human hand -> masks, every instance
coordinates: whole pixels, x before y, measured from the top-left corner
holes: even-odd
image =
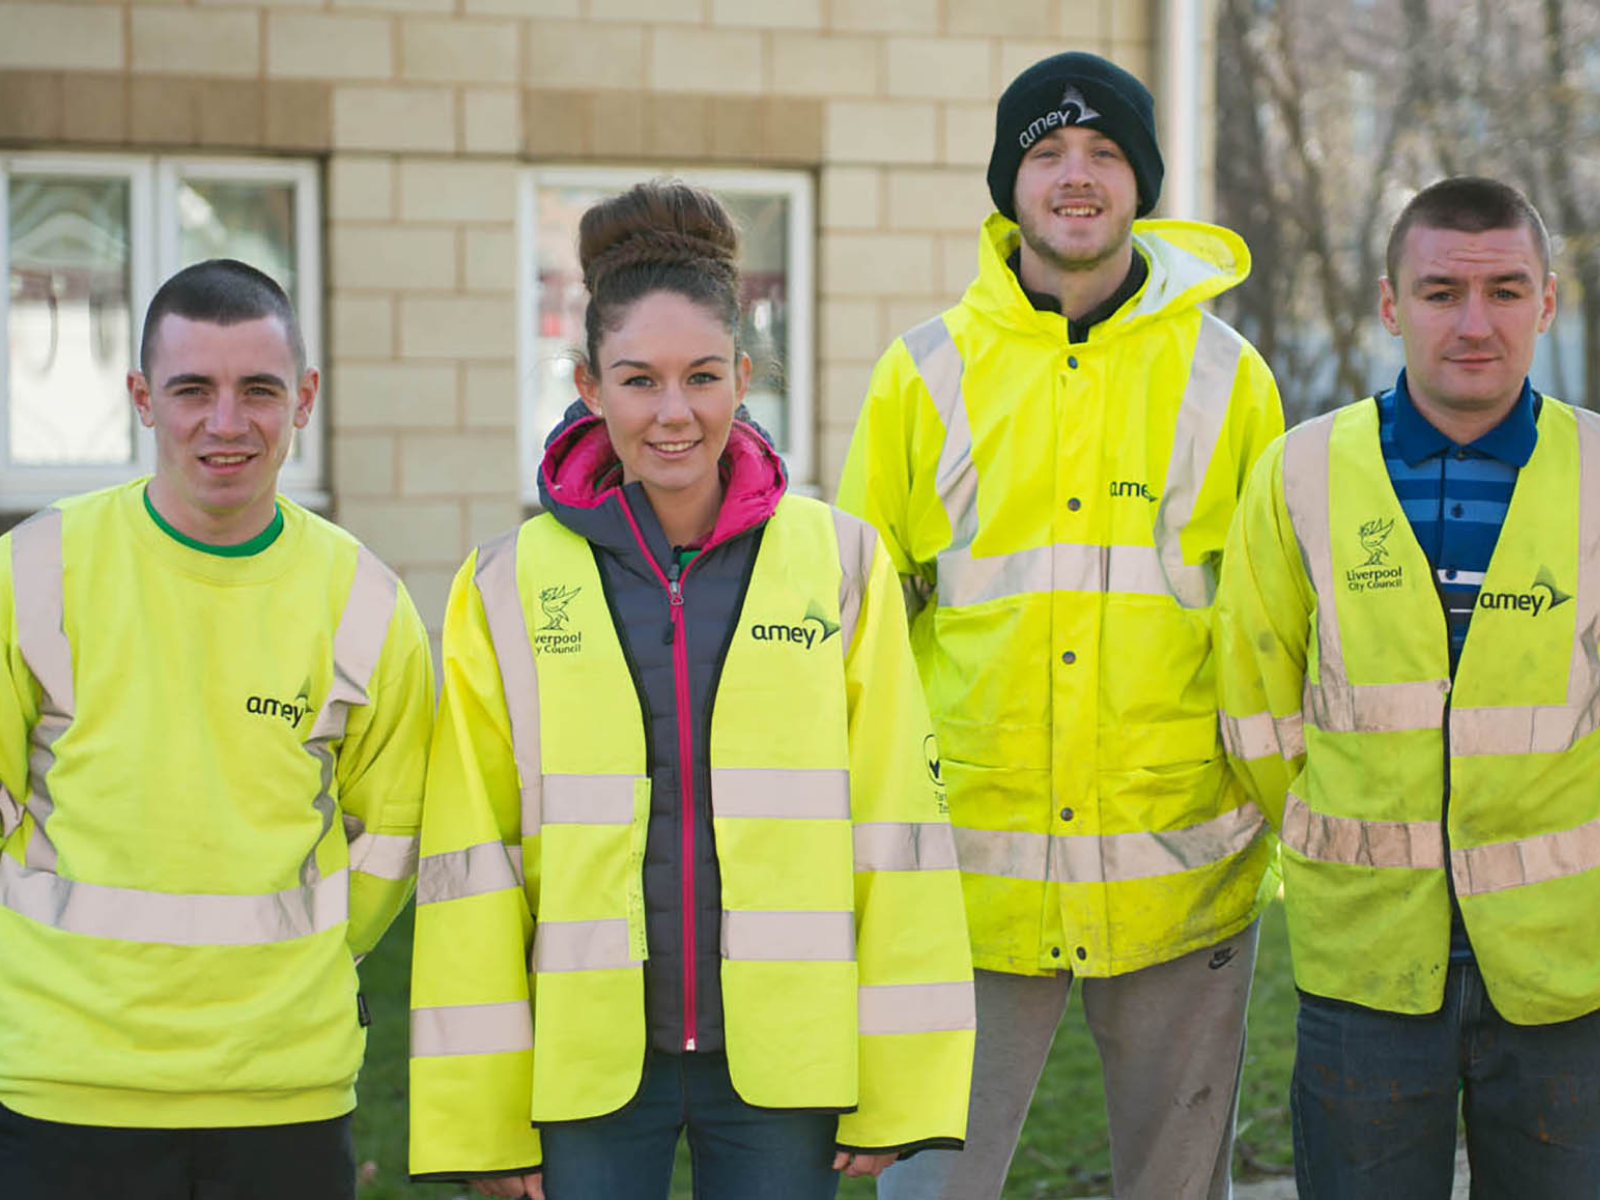
[[[842,1150],[838,1150],[835,1155],[831,1168],[837,1171],[841,1169],[846,1177],[869,1176],[875,1178],[888,1166],[898,1159],[898,1153],[874,1154],[858,1153]]]
[[[532,1172],[521,1176],[507,1176],[473,1181],[473,1187],[479,1194],[487,1196],[515,1198],[526,1197],[530,1200],[544,1200],[544,1192],[542,1184],[542,1172]]]

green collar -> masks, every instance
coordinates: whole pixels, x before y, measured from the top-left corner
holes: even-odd
[[[147,487],[141,493],[146,512],[161,531],[181,545],[212,556],[227,558],[239,558],[252,556],[265,550],[273,544],[284,530],[283,510],[275,505],[273,517],[265,529],[245,542],[231,545],[221,545],[202,542],[188,536],[174,527],[159,514],[149,499]]]

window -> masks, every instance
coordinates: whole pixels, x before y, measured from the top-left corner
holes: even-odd
[[[746,403],[752,417],[772,435],[797,487],[812,483],[812,179],[802,171],[683,171],[671,174],[717,193],[740,224],[744,314],[740,340],[755,363]],[[577,393],[573,380],[574,353],[583,347],[586,298],[576,251],[578,222],[584,210],[597,200],[664,172],[655,168],[542,168],[525,173],[519,202],[518,347],[521,468],[525,501],[537,501],[536,473],[545,440]]]
[[[311,363],[320,362],[321,304],[318,183],[315,166],[307,162],[88,155],[0,154],[0,274],[8,283],[0,302],[0,507],[13,511],[37,508],[61,496],[113,484],[154,469],[154,441],[138,423],[125,389],[125,373],[135,362],[144,312],[158,284],[185,265],[211,257],[235,257],[278,279],[297,306]],[[317,415],[296,440],[280,485],[305,503],[322,505],[320,421]]]

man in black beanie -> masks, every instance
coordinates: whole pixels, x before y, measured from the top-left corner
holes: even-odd
[[[976,1060],[965,1152],[932,1149],[890,1168],[879,1183],[883,1200],[996,1199],[1075,975],[1103,1063],[1116,1196],[1138,1200],[1215,1200],[1226,1196],[1257,915],[1270,887],[1271,832],[1224,763],[1219,740],[1209,615],[1229,523],[1252,463],[1283,427],[1276,387],[1264,362],[1231,328],[1198,306],[1247,277],[1249,252],[1231,231],[1187,221],[1140,222],[1158,202],[1163,169],[1149,91],[1128,72],[1093,54],[1068,52],[1031,66],[1001,96],[987,181],[996,209],[980,235],[979,274],[958,305],[900,337],[879,361],[845,467],[838,503],[876,525],[903,578],[913,611],[913,641],[934,717],[964,885],[976,976]],[[930,1028],[946,1028],[959,1014],[930,1014]]]

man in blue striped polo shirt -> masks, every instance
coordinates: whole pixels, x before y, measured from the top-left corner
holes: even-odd
[[[1600,779],[1579,771],[1557,795],[1549,782],[1522,788],[1509,771],[1493,808],[1524,813],[1462,855],[1508,850],[1522,868],[1489,886],[1451,854],[1452,770],[1456,784],[1461,821],[1484,822],[1484,781],[1461,763],[1501,752],[1453,735],[1448,703],[1443,731],[1442,862],[1450,885],[1451,939],[1442,1006],[1436,1014],[1401,1011],[1302,991],[1292,1101],[1297,1176],[1302,1196],[1444,1200],[1450,1195],[1458,1115],[1464,1116],[1476,1197],[1600,1197],[1600,1011],[1585,1011],[1582,994],[1595,935],[1559,910],[1595,867],[1564,832],[1577,812],[1580,832],[1600,827]],[[1553,447],[1571,435],[1551,421],[1563,406],[1545,403],[1527,379],[1537,341],[1554,319],[1556,295],[1548,235],[1536,211],[1516,189],[1492,180],[1465,176],[1435,184],[1409,202],[1391,232],[1380,302],[1381,321],[1404,345],[1406,368],[1377,400],[1380,446],[1390,483],[1436,583],[1455,686],[1546,668],[1550,624],[1531,626],[1520,644],[1497,625],[1498,644],[1485,647],[1480,627],[1462,679],[1459,669],[1475,613],[1482,627],[1497,620],[1487,610],[1513,607],[1534,619],[1575,598],[1560,588],[1549,564],[1536,568],[1517,593],[1482,590],[1523,475],[1521,506],[1540,503],[1560,448],[1536,458],[1542,415]],[[1378,843],[1391,832],[1428,844],[1427,798],[1395,795],[1387,811],[1411,820],[1366,821],[1328,816],[1326,829],[1362,826],[1360,846],[1296,844],[1305,860],[1319,859],[1321,890],[1289,891],[1287,902],[1308,951],[1341,944],[1335,926],[1360,909],[1364,886],[1395,867],[1417,871],[1403,907],[1364,910],[1374,930],[1392,923],[1430,923],[1423,871],[1439,869],[1438,849],[1398,864]],[[1562,987],[1580,996],[1548,1024],[1517,1023],[1501,1015],[1497,1002],[1516,1014],[1519,990],[1542,995],[1562,972]],[[1519,977],[1494,934],[1489,905],[1503,923],[1556,930]],[[1405,628],[1367,626],[1353,609],[1346,635],[1392,637],[1397,653],[1433,633],[1416,627],[1414,609]],[[1407,536],[1389,520],[1363,524],[1357,536],[1376,561]],[[1572,525],[1573,513],[1517,507],[1511,523],[1523,531]],[[1457,884],[1473,893],[1484,962],[1480,971],[1456,895]],[[1591,601],[1580,598],[1573,654],[1593,659],[1594,642],[1582,623]],[[1591,545],[1579,549],[1579,594],[1599,577]],[[1376,759],[1363,783],[1379,794],[1395,777]],[[1506,724],[1520,719],[1517,699],[1489,699]],[[1431,966],[1424,956],[1391,964],[1395,977]],[[1572,738],[1600,737],[1591,720],[1596,698]],[[1561,747],[1529,735],[1528,759]],[[1313,751],[1307,773],[1343,768]],[[1405,998],[1437,985],[1426,988],[1361,991]],[[1371,975],[1372,964],[1351,962],[1351,975]],[[1218,597],[1225,622],[1233,599]]]

